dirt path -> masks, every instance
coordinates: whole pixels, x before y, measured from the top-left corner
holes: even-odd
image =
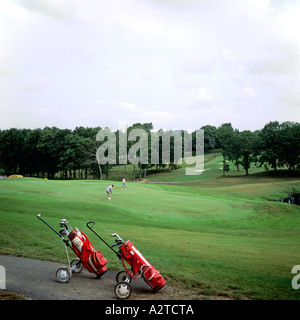
[[[58,283],[56,276],[56,272],[63,264],[17,257],[5,256],[0,256],[0,265],[5,268],[5,282],[7,291],[14,292],[18,294],[25,295],[27,299],[56,300],[115,300],[114,288],[116,284],[116,272],[112,271],[108,271],[102,278],[98,279],[92,274],[85,270],[78,274],[73,274],[72,278],[66,283]],[[132,300],[138,299],[138,296],[143,294],[150,295],[154,295],[151,289],[141,278],[132,282],[132,286],[133,292],[129,299]]]
[[[72,278],[66,283],[58,283],[56,276],[56,272],[63,264],[18,257],[0,255],[0,266],[5,267],[5,291],[16,293],[20,295],[25,295],[26,299],[41,300],[117,300],[114,292],[114,288],[116,284],[116,271],[109,271],[103,275],[100,279],[96,279],[95,275],[85,270],[78,274],[73,274]],[[132,293],[128,300],[189,300],[193,299],[200,300],[230,300],[230,298],[223,296],[215,296],[199,295],[194,291],[175,286],[168,283],[159,291],[154,293],[152,289],[140,278],[131,282],[132,289]]]

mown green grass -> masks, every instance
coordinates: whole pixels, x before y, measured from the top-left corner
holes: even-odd
[[[117,270],[123,268],[114,253],[86,228],[86,221],[96,221],[94,228],[107,242],[112,243],[111,233],[117,232],[123,239],[130,239],[151,263],[161,272],[168,282],[194,289],[198,294],[217,295],[225,295],[237,299],[299,299],[299,292],[291,287],[292,274],[291,270],[294,265],[300,264],[300,211],[299,207],[269,200],[277,196],[286,194],[291,190],[300,190],[300,181],[292,178],[268,178],[257,175],[248,177],[241,176],[218,178],[213,180],[178,184],[127,183],[127,191],[121,191],[121,182],[101,181],[54,181],[29,178],[0,180],[0,197],[1,201],[0,218],[1,229],[0,238],[0,253],[48,260],[66,262],[65,252],[62,241],[48,228],[35,217],[39,212],[52,226],[58,229],[60,220],[64,218],[87,234],[95,247],[105,255],[110,269]],[[111,201],[107,200],[105,189],[111,183],[115,184]],[[220,160],[216,158],[206,165],[211,171]]]
[[[204,155],[204,164],[209,163],[209,168],[205,172],[205,174],[197,174],[186,177],[185,172],[186,168],[195,168],[197,171],[195,157],[191,158],[187,158],[188,161],[191,161],[192,165],[188,165],[183,159],[181,164],[177,164],[177,169],[169,171],[168,165],[156,171],[155,167],[150,168],[152,169],[147,169],[147,174],[145,179],[143,169],[140,173],[140,169],[137,164],[135,167],[135,180],[140,180],[140,175],[141,173],[141,180],[145,181],[156,182],[176,182],[202,180],[204,179],[215,178],[222,174],[222,156],[218,153],[213,153]],[[109,179],[121,181],[124,177],[128,180],[133,180],[134,174],[134,165],[130,164],[125,165],[119,165],[113,166],[109,172]],[[232,164],[231,169],[235,171],[236,169]],[[243,170],[238,173],[243,174]],[[261,167],[258,171],[262,171]],[[200,163],[199,157],[198,162]]]

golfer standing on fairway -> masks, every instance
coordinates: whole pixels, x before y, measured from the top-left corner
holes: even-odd
[[[122,186],[121,190],[123,190],[125,187],[125,191],[127,189],[126,184],[126,180],[124,177],[122,180]]]
[[[114,187],[113,183],[111,186],[110,184],[110,186],[106,188],[106,192],[108,196],[108,200],[111,200],[110,195],[111,193],[112,195],[112,187]]]

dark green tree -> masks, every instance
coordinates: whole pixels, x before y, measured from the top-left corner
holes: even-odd
[[[22,129],[12,128],[7,130],[2,130],[0,138],[0,152],[1,156],[0,161],[0,167],[4,170],[6,175],[17,174],[24,174],[24,169],[25,165],[24,160],[24,133]]]
[[[247,130],[240,132],[240,163],[246,172],[246,175],[249,175],[249,169],[254,158],[255,152],[256,143],[257,143],[256,135],[252,132],[248,130]]]
[[[216,135],[217,129],[215,126],[207,125],[200,128],[204,130],[204,152],[206,152],[212,149],[216,148]]]
[[[223,161],[223,175],[225,175],[226,170],[227,172],[228,167],[226,167],[226,160],[230,158],[231,154],[231,146],[234,139],[234,130],[231,124],[232,123],[225,123],[218,127],[216,133],[216,137],[218,141],[218,143],[222,149]]]
[[[62,130],[55,127],[49,128],[51,127],[45,127],[42,131],[39,140],[37,144],[37,148],[41,155],[41,170],[43,173],[47,173],[48,178],[52,179],[55,178],[55,174],[61,169],[60,165],[60,161],[61,153],[64,149],[64,143],[65,139],[64,139],[66,135],[71,133],[71,130],[67,129]]]
[[[279,166],[287,166],[288,170],[291,171],[296,169],[300,162],[300,124],[293,122],[283,122],[280,126],[280,136],[281,140],[280,155],[278,161]]]
[[[273,121],[275,122],[270,122],[266,124],[259,134],[258,147],[260,155],[259,160],[260,164],[268,163],[274,170],[276,173],[279,159],[282,157],[282,148],[281,144],[282,140],[281,133],[281,127],[278,121]]]

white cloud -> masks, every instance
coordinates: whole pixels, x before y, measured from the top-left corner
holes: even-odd
[[[181,103],[184,108],[193,109],[195,109],[203,107],[208,108],[206,107],[211,107],[213,104],[214,100],[210,93],[208,92],[206,88],[202,87],[200,89],[196,90],[196,91],[193,96],[192,96],[186,101]]]
[[[55,0],[12,0],[12,2],[20,6],[24,7],[28,9],[59,20],[63,20],[67,19],[69,15],[68,11],[70,11],[70,6],[66,7],[64,7],[64,3],[61,2],[63,1]]]
[[[187,0],[110,0],[88,0],[84,2],[77,0],[1,0],[0,8],[0,110],[6,114],[0,121],[0,129],[16,125],[31,127],[49,125],[73,128],[78,125],[89,126],[96,125],[118,127],[118,122],[152,122],[156,128],[197,128],[206,124],[220,125],[225,122],[231,122],[241,129],[255,129],[265,121],[286,119],[297,120],[300,99],[299,95],[300,63],[300,39],[298,33],[300,29],[300,1],[260,0]]]
[[[243,89],[242,96],[250,98],[255,98],[257,96],[256,92],[254,88],[250,88],[246,87]]]

